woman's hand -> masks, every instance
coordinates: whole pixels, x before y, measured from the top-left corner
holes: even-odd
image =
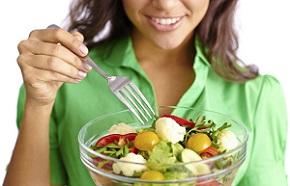
[[[26,90],[26,102],[20,128],[19,134],[7,172],[4,183],[5,186],[16,185],[49,185],[50,181],[49,156],[49,127],[50,115],[57,91],[64,82],[77,83],[85,77],[90,68],[81,61],[81,58],[87,56],[88,50],[83,44],[83,36],[79,33],[70,33],[60,29],[45,29],[32,31],[28,39],[20,42],[18,46],[19,52],[18,63],[21,69]]]
[[[88,50],[83,43],[83,36],[78,32],[70,33],[62,29],[44,29],[42,30],[35,30],[31,32],[28,39],[21,41],[18,45],[19,55],[17,61],[20,66],[26,90],[26,101],[39,106],[52,104],[54,101],[58,90],[64,82],[71,83],[78,83],[83,79],[84,79],[87,73],[91,68],[80,59],[88,54]]]

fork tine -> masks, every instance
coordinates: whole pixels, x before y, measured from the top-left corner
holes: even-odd
[[[134,109],[133,108],[131,104],[129,104],[132,103],[130,100],[130,103],[128,101],[127,97],[128,96],[124,95],[124,93],[120,91],[117,92],[116,90],[115,94],[129,109],[139,121],[140,122],[142,122],[140,123],[144,125],[145,123],[145,122],[140,116],[138,112]],[[124,96],[125,96],[126,96],[125,98]]]
[[[135,88],[134,86],[133,88],[132,83],[128,83],[130,84],[126,84],[128,85],[124,87],[130,94],[137,102],[141,107],[148,117],[151,119],[153,118],[152,114],[150,114],[150,108],[148,108],[147,104],[142,97],[142,95],[138,94],[139,93],[135,91],[136,86]]]
[[[117,76],[112,76],[108,78],[107,78],[109,86],[112,92],[123,102],[142,124],[145,124],[152,119],[155,118],[155,113],[154,111],[145,97],[135,84],[130,81],[127,77]]]
[[[134,95],[138,95],[141,99],[144,104],[145,102],[145,105],[148,109],[144,109],[147,113],[147,114],[151,116],[150,117],[151,119],[153,115],[154,118],[155,113],[153,109],[143,94],[135,84],[131,83],[128,84],[129,86],[135,93],[131,93]],[[151,113],[152,114],[148,114],[150,113],[146,111],[148,110],[149,108],[149,110]],[[142,103],[141,105],[143,105]]]
[[[139,103],[140,101],[141,100],[136,100],[135,98],[136,96],[131,94],[130,90],[128,90],[127,86],[124,86],[123,88],[118,91],[122,94],[123,94],[124,97],[128,99],[126,100],[130,102],[130,103],[135,109],[136,110],[140,113],[138,114],[141,115],[143,119],[147,122],[149,121],[148,116],[147,118],[144,112],[140,107],[141,106],[137,105],[138,104],[136,103],[141,104]],[[137,101],[137,103],[135,102]]]

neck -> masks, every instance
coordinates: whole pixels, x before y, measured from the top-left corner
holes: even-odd
[[[135,54],[138,60],[141,65],[145,63],[154,63],[154,65],[162,65],[166,64],[167,66],[171,64],[173,65],[177,64],[184,63],[188,65],[192,65],[194,56],[194,52],[193,37],[187,38],[182,44],[177,47],[173,49],[164,49],[159,47],[149,40],[143,37],[139,37],[141,35],[133,31],[132,36],[134,51],[135,49]]]

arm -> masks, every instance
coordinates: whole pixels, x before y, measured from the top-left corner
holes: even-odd
[[[79,58],[85,56],[84,52],[81,52],[80,47],[82,44],[81,34],[72,34],[60,29],[45,29],[32,31],[28,39],[21,42],[18,46],[20,55],[17,60],[22,72],[25,88],[25,101],[23,114],[21,118],[21,124],[19,134],[4,182],[5,186],[15,185],[19,186],[24,185],[35,185],[39,186],[46,185],[50,185],[50,146],[49,142],[50,122],[52,109],[57,92],[64,82],[71,83],[78,83],[85,77],[84,74],[89,71]]]
[[[239,185],[256,186],[272,186],[276,185],[283,186],[287,186],[287,178],[285,172],[285,153],[287,133],[287,115],[285,101],[282,89],[278,81],[270,76],[265,76],[263,79],[263,84],[260,93],[259,98],[254,115],[254,119],[253,123],[254,127],[254,141],[252,149],[251,157],[247,171],[244,177]]]
[[[24,115],[16,144],[11,161],[8,167],[8,171],[4,183],[5,186],[14,185],[30,185],[32,184],[41,186],[44,185],[49,185],[50,181],[49,166],[49,122],[52,104],[43,106],[33,106],[33,104],[26,102]]]

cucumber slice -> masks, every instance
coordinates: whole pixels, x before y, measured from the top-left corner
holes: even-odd
[[[211,171],[208,165],[203,163],[196,163],[192,162],[194,163],[186,164],[185,167],[191,171],[193,175],[201,175],[210,173]],[[184,149],[181,154],[181,158],[182,162],[186,163],[194,161],[199,161],[203,159],[195,152],[189,149]]]
[[[181,153],[181,158],[182,162],[187,163],[185,162],[198,161],[203,159],[197,154],[197,153],[192,150],[185,148]]]
[[[199,163],[195,165],[195,168],[197,172],[196,175],[203,175],[211,173],[211,171],[208,165],[203,163]]]

